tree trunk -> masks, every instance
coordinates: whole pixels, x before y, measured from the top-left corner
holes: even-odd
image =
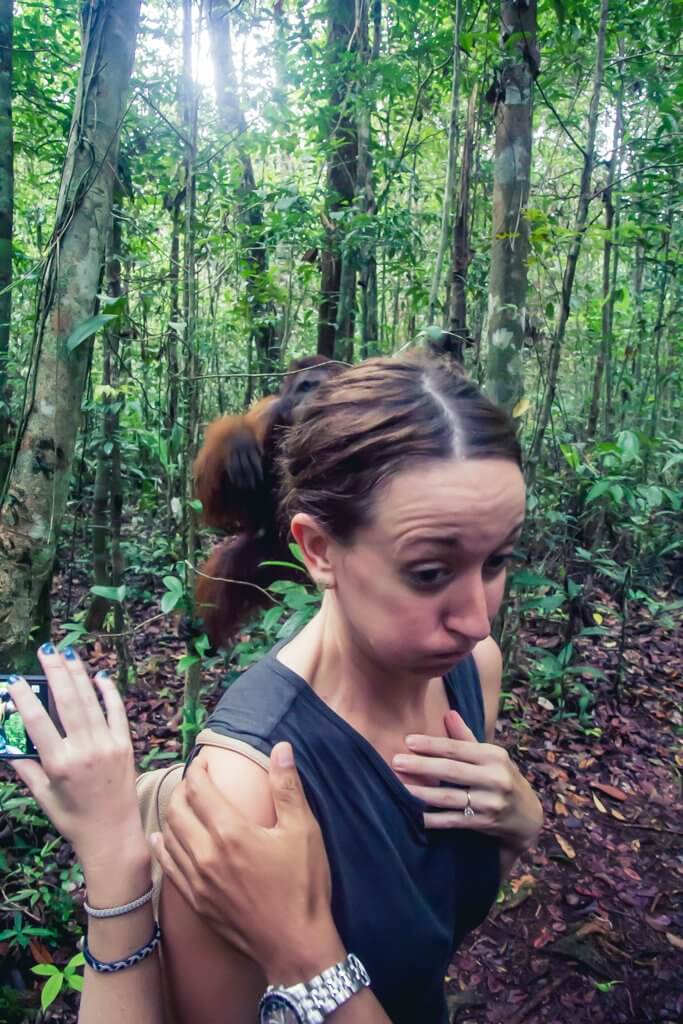
[[[605,212],[604,222],[605,234],[603,249],[602,282],[601,339],[596,359],[588,421],[587,433],[589,438],[594,438],[600,415],[600,402],[604,379],[604,424],[607,433],[611,423],[611,397],[612,393],[611,366],[612,336],[615,299],[615,287],[620,247],[615,247],[615,206],[613,200],[614,181],[621,165],[621,139],[623,116],[623,105],[624,83],[622,78],[617,98],[612,143],[612,151],[607,171],[607,178],[602,198]],[[623,40],[619,41],[621,56],[624,52]]]
[[[0,0],[0,495],[3,490],[11,457],[11,422],[9,412],[10,391],[7,369],[9,346],[11,313],[13,212],[14,175],[13,166],[12,76],[13,52],[13,0]]]
[[[115,369],[112,364],[119,354],[119,327],[116,321],[115,325],[106,329],[103,336],[103,366],[102,381],[105,391],[102,401],[102,427],[96,471],[92,516],[93,574],[95,586],[114,587],[111,555],[112,511],[111,503],[114,451],[118,443],[118,395],[114,394]],[[117,299],[122,295],[120,269],[121,237],[121,223],[119,212],[115,209],[113,214],[106,255],[105,276],[106,293],[112,299]],[[85,620],[88,631],[101,631],[111,602],[101,595],[94,595]]]
[[[88,5],[84,10],[82,65],[57,207],[56,224],[40,286],[29,407],[20,431],[18,449],[0,516],[0,649],[4,662],[23,670],[32,666],[34,641],[46,637],[50,622],[36,620],[38,609],[46,607],[58,535],[66,504],[91,342],[89,338],[78,343],[74,332],[86,325],[94,310],[112,205],[119,135],[132,68],[141,0],[104,0],[98,6]]]
[[[448,326],[452,353],[459,362],[464,362],[464,349],[468,339],[466,290],[467,276],[470,259],[470,188],[473,151],[478,105],[478,90],[475,83],[469,98],[466,129],[462,157],[457,211],[454,223],[453,240],[452,276],[450,295]]]
[[[451,215],[453,206],[458,154],[458,135],[459,129],[458,114],[461,72],[460,47],[460,39],[463,11],[462,0],[456,0],[454,22],[453,65],[448,140],[447,169],[442,208],[442,215],[439,244],[436,257],[430,291],[428,315],[430,325],[435,321],[443,264],[451,235]]]
[[[257,371],[263,375],[279,369],[279,341],[275,327],[275,312],[272,305],[263,295],[268,263],[262,203],[256,189],[255,177],[251,158],[242,143],[247,127],[239,99],[237,78],[233,59],[229,18],[232,5],[228,0],[210,0],[208,11],[208,26],[214,72],[217,105],[223,130],[235,136],[235,144],[242,170],[242,179],[240,187],[240,213],[246,257],[244,275],[246,279],[247,305],[252,326],[250,333],[254,343],[257,360]],[[269,383],[267,377],[260,377],[257,384],[261,389]]]
[[[376,220],[377,206],[373,184],[371,141],[371,112],[366,99],[358,117],[358,148],[357,189],[360,210],[368,220],[362,230],[362,240],[359,258],[359,281],[361,289],[361,359],[376,354],[378,337],[378,306],[376,240]],[[381,41],[381,1],[377,0],[373,3],[374,32],[372,48],[370,50],[368,16],[369,0],[359,0],[360,51],[362,63],[365,69],[379,56]]]
[[[492,244],[487,323],[488,328],[487,389],[492,399],[511,413],[523,395],[522,345],[525,333],[527,298],[527,271],[529,236],[526,212],[529,192],[532,143],[533,86],[539,67],[537,41],[536,0],[524,4],[509,0],[501,0],[501,15],[503,38],[503,56],[495,112],[496,127],[492,211]]]
[[[555,396],[561,353],[570,312],[570,304],[577,265],[587,224],[587,215],[591,197],[590,193],[595,147],[595,140],[599,111],[599,103],[602,85],[607,28],[609,0],[601,0],[600,15],[592,93],[589,110],[588,130],[577,210],[573,231],[573,239],[570,246],[562,282],[560,308],[549,355],[545,387],[540,412],[528,458],[528,480],[533,483]]]
[[[356,9],[355,0],[329,0],[328,36],[326,64],[330,78],[334,81],[328,114],[330,149],[327,172],[327,187],[328,197],[324,221],[326,232],[325,244],[321,254],[321,294],[319,310],[318,352],[331,358],[338,354],[337,340],[353,338],[353,303],[351,297],[354,293],[355,272],[349,265],[344,280],[344,306],[341,320],[339,316],[340,288],[342,282],[343,244],[340,216],[353,204],[356,188],[358,140],[355,126],[349,112],[350,104],[348,100],[349,82],[341,77],[336,65],[341,61],[344,67],[346,54],[359,46],[354,32]]]
[[[184,440],[183,445],[183,476],[185,487],[183,506],[183,542],[185,563],[194,566],[197,558],[197,543],[195,514],[191,506],[193,498],[192,466],[197,448],[198,424],[198,383],[199,363],[196,350],[195,333],[197,307],[196,286],[195,225],[196,215],[196,150],[198,130],[198,99],[194,84],[192,68],[192,0],[183,0],[183,122],[186,141],[184,158],[186,189],[183,277],[184,336],[183,409]],[[196,655],[185,669],[183,704],[183,757],[188,756],[200,727],[201,659]],[[192,619],[193,574],[185,570],[185,587],[189,614]]]

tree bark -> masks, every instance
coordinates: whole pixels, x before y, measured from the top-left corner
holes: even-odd
[[[114,321],[114,326],[108,327],[103,333],[103,364],[102,381],[105,391],[102,401],[102,426],[95,480],[92,516],[93,576],[95,585],[105,587],[117,586],[113,579],[112,559],[113,517],[112,486],[115,450],[118,446],[118,408],[119,396],[115,394],[116,361],[119,349],[119,323]],[[118,299],[122,294],[120,269],[121,231],[120,211],[114,210],[106,253],[105,276],[106,293],[112,299]],[[88,631],[100,631],[112,602],[100,595],[94,595],[87,614],[86,625]]]
[[[527,270],[529,235],[526,213],[530,181],[532,141],[533,86],[539,67],[537,40],[536,0],[525,3],[503,0],[501,7],[504,55],[496,90],[494,180],[492,208],[492,244],[488,307],[487,390],[494,401],[511,412],[524,393],[522,351],[527,311]]]
[[[20,430],[18,450],[0,516],[0,651],[4,662],[25,671],[33,662],[34,628],[39,639],[45,637],[50,622],[37,620],[38,608],[46,608],[58,535],[65,509],[91,345],[91,338],[69,347],[69,338],[93,316],[112,204],[120,128],[132,69],[141,0],[106,0],[84,7],[82,64],[57,206],[56,223],[40,287],[34,347],[35,357],[29,388],[30,403]]]
[[[454,23],[453,64],[448,139],[447,168],[442,207],[442,214],[439,244],[435,261],[429,297],[428,318],[431,325],[435,319],[443,266],[451,233],[451,221],[457,170],[459,122],[458,115],[461,72],[460,47],[460,37],[462,26],[463,9],[462,0],[455,1]]]
[[[448,328],[452,353],[459,362],[464,363],[464,349],[468,340],[466,287],[468,269],[470,261],[470,188],[474,138],[478,106],[478,90],[475,83],[469,98],[467,120],[461,164],[457,211],[454,223],[453,237],[452,277],[450,293]]]
[[[235,136],[235,144],[242,171],[240,189],[240,216],[246,253],[244,272],[252,337],[257,359],[257,371],[264,375],[279,368],[279,340],[275,326],[275,312],[272,305],[263,295],[268,265],[268,255],[263,217],[263,203],[257,192],[252,159],[242,143],[248,127],[240,104],[237,79],[233,59],[230,29],[230,11],[232,4],[225,0],[210,0],[208,11],[208,25],[218,109],[223,130]],[[260,389],[268,385],[268,377],[258,377],[257,382]]]
[[[549,355],[545,387],[540,411],[528,457],[528,480],[533,483],[556,392],[559,365],[567,324],[570,314],[570,305],[577,265],[587,224],[587,215],[591,197],[590,193],[595,147],[595,141],[603,76],[609,5],[609,0],[601,0],[600,16],[592,92],[589,110],[588,129],[573,236],[565,266],[561,290],[560,308]]]
[[[378,305],[376,239],[376,220],[377,206],[373,182],[371,139],[371,111],[366,99],[358,117],[358,147],[357,192],[359,199],[360,210],[366,219],[362,232],[362,240],[359,258],[359,282],[361,290],[361,359],[376,354],[379,329],[378,322]],[[372,49],[369,40],[369,0],[359,0],[360,51],[362,64],[367,71],[371,63],[379,57],[381,42],[381,0],[373,0],[373,15],[374,29]]]
[[[194,566],[197,558],[197,542],[196,519],[191,503],[194,497],[192,473],[192,466],[197,449],[198,427],[198,384],[199,366],[195,338],[195,330],[197,310],[195,237],[196,219],[196,153],[198,130],[198,99],[194,84],[192,64],[192,12],[193,0],[183,0],[183,123],[186,140],[184,159],[186,188],[184,254],[183,262],[184,356],[182,419],[184,428],[183,457],[184,500],[183,505],[183,542],[185,563]],[[185,669],[183,701],[183,757],[188,756],[200,727],[201,660],[197,655]],[[189,614],[193,617],[192,600],[194,579],[192,574],[186,570],[184,583]]]
[[[0,494],[3,489],[10,461],[11,427],[9,403],[11,398],[7,369],[10,336],[12,284],[12,258],[14,183],[13,155],[12,86],[13,51],[13,0],[0,0]]]
[[[324,219],[326,238],[321,255],[321,294],[319,310],[318,352],[331,358],[337,356],[348,357],[348,350],[340,354],[336,339],[343,341],[353,337],[353,302],[355,271],[347,264],[344,286],[342,317],[339,317],[340,287],[342,283],[343,243],[340,217],[353,203],[356,190],[358,141],[356,127],[349,112],[348,92],[350,76],[341,74],[336,65],[348,66],[347,54],[357,48],[358,42],[354,30],[356,22],[356,0],[328,0],[328,37],[326,61],[328,72],[334,83],[331,94],[328,114],[330,149],[327,168],[327,187],[328,197]]]
[[[614,182],[621,165],[621,141],[623,117],[623,103],[624,85],[622,77],[616,103],[611,155],[607,171],[607,178],[602,197],[605,214],[604,219],[605,237],[603,247],[602,280],[601,340],[596,358],[587,430],[588,438],[594,437],[599,421],[604,378],[604,425],[607,433],[611,425],[612,389],[611,370],[612,336],[615,300],[615,288],[619,257],[619,249],[615,244],[615,231],[618,227],[615,221],[615,204],[613,198]],[[624,52],[623,41],[619,40],[619,47],[622,57]]]

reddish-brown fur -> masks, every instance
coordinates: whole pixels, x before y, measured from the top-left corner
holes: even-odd
[[[298,407],[319,383],[342,370],[343,366],[318,356],[292,361],[279,394],[262,399],[244,415],[224,415],[207,426],[204,443],[194,465],[195,490],[203,506],[203,517],[206,524],[236,535],[217,545],[199,570],[195,587],[195,607],[214,648],[226,647],[256,611],[273,603],[264,591],[274,580],[292,577],[292,572],[281,567],[263,566],[264,561],[291,561],[291,554],[277,524],[278,479],[276,459],[283,429],[291,425]]]

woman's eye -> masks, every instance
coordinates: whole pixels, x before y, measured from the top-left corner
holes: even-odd
[[[425,587],[436,586],[446,581],[450,575],[449,570],[443,566],[426,566],[422,567],[415,567],[409,570],[409,577],[412,583],[420,587]]]

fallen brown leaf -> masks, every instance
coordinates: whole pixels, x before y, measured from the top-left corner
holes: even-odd
[[[558,844],[566,856],[571,859],[576,859],[576,852],[570,843],[564,837],[557,833],[553,833],[554,836]]]

